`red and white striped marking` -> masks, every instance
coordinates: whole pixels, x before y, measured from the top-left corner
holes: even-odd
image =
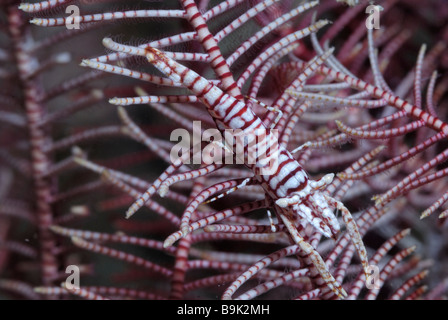
[[[270,140],[267,147],[278,152],[271,152],[270,157],[277,157],[278,168],[271,175],[260,175],[256,169],[266,165],[265,161],[257,158],[254,164],[245,163],[254,173],[254,177],[261,185],[268,196],[274,200],[277,206],[277,210],[284,223],[289,224],[288,230],[316,268],[326,283],[336,295],[342,298],[347,295],[340,285],[329,272],[322,259],[315,249],[300,236],[295,226],[287,219],[285,215],[297,215],[303,218],[325,236],[335,238],[341,228],[333,212],[334,208],[341,210],[348,231],[357,250],[365,270],[368,265],[367,254],[356,225],[349,212],[341,203],[321,192],[333,179],[333,175],[329,174],[316,181],[311,180],[301,166],[286,149],[278,145],[278,140]],[[240,130],[244,133],[260,130],[268,130],[260,119],[244,101],[240,100],[225,92],[215,85],[192,70],[176,62],[159,50],[151,47],[141,48],[119,44],[107,38],[102,41],[106,47],[115,51],[135,55],[143,56],[172,81],[189,89],[203,103],[221,131],[228,129]],[[180,231],[174,233],[166,239],[165,246],[169,246],[195,229],[202,228],[223,218],[223,217],[206,218],[183,227]],[[153,185],[138,198],[128,210],[127,215],[129,217],[148,201],[154,192]]]

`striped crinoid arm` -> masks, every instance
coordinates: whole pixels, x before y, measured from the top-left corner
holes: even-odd
[[[300,102],[311,101],[315,105],[320,104],[324,107],[335,106],[340,103],[348,107],[355,106],[365,109],[373,107],[378,110],[375,115],[354,111],[357,117],[346,117],[346,120],[334,119],[340,133],[321,141],[312,141],[305,144],[306,148],[333,147],[352,141],[352,148],[359,148],[361,142],[376,145],[384,145],[388,147],[377,164],[350,174],[344,173],[337,174],[339,178],[347,180],[353,179],[362,180],[370,179],[376,175],[388,171],[390,176],[381,179],[391,181],[379,188],[377,193],[383,193],[374,197],[377,203],[390,201],[401,195],[412,195],[425,193],[433,186],[434,201],[438,200],[438,206],[432,204],[428,197],[428,205],[422,204],[420,210],[429,209],[423,212],[422,217],[426,217],[444,202],[443,197],[446,180],[442,163],[446,161],[446,148],[445,143],[448,132],[448,126],[444,118],[445,114],[433,108],[433,98],[437,72],[433,69],[439,56],[446,51],[446,46],[441,42],[434,43],[429,50],[427,45],[422,45],[415,58],[415,64],[406,75],[392,87],[385,80],[386,67],[392,57],[377,51],[382,43],[375,40],[375,34],[381,34],[381,30],[365,28],[364,32],[366,37],[364,51],[356,51],[359,60],[363,52],[369,67],[366,71],[368,78],[363,79],[350,73],[349,52],[339,53],[338,57],[343,61],[347,57],[344,67],[331,55],[324,64],[315,71],[329,81],[327,90],[320,93],[292,90],[288,93]],[[392,43],[399,38],[391,38],[390,44],[384,42],[385,50],[399,50],[393,46],[402,46],[403,42]],[[351,90],[341,89],[330,90],[331,86],[337,83],[348,85]],[[304,70],[307,62],[300,62],[295,64],[298,70]],[[323,52],[317,39],[313,43],[315,50]],[[393,6],[387,8],[384,15],[393,10]],[[347,121],[352,121],[351,125],[344,124]],[[379,60],[380,57],[388,60]]]
[[[395,166],[406,164],[405,161],[411,157],[420,156],[420,160],[415,163],[425,163],[420,167],[413,166],[413,168],[406,166],[407,173],[409,174],[394,187],[381,196],[376,196],[377,202],[389,201],[401,194],[405,193],[434,181],[439,181],[445,177],[443,173],[430,172],[430,170],[441,164],[446,158],[446,149],[437,155],[435,155],[427,150],[431,147],[433,151],[436,145],[442,143],[446,138],[446,123],[433,116],[431,112],[424,111],[417,106],[419,102],[406,112],[413,118],[418,120],[410,122],[398,127],[393,127],[389,129],[369,131],[370,130],[352,128],[348,127],[341,122],[337,122],[338,129],[353,139],[368,139],[379,140],[382,144],[385,139],[392,146],[397,146],[400,140],[408,138],[410,132],[417,132],[417,137],[421,137],[416,145],[406,150],[402,148],[393,154],[390,154],[388,159],[384,162],[376,166],[352,175],[341,174],[340,177],[346,179],[354,178],[358,179],[382,172]],[[429,128],[433,130],[437,133],[428,137],[428,133],[423,133],[423,130]],[[418,80],[414,84],[414,96],[421,86],[417,86]],[[399,105],[395,105],[400,109],[404,106],[410,103],[404,102]],[[436,175],[435,179],[430,175]],[[429,156],[434,157],[427,160]],[[380,96],[389,95],[386,93]]]
[[[300,251],[299,246],[295,245],[293,246],[287,247],[273,253],[260,260],[249,268],[234,281],[226,290],[223,295],[223,299],[227,300],[232,299],[238,289],[246,282],[251,278],[255,276],[264,269],[278,260],[283,257],[290,255],[296,254]],[[244,293],[238,296],[237,299],[246,299],[252,295],[256,296],[262,293],[262,290],[257,287],[249,291]],[[308,271],[303,269],[293,274],[297,277],[303,277],[306,273]],[[267,291],[265,286],[263,291]],[[271,280],[275,283],[275,280]]]
[[[390,290],[385,280],[388,276],[393,277],[395,282],[399,283],[395,292],[388,299],[398,299],[401,297],[414,286],[422,283],[424,279],[428,274],[428,270],[423,270],[409,277],[391,276],[392,272],[405,264],[403,260],[415,250],[415,247],[406,248],[397,254],[390,254],[393,248],[399,247],[398,242],[405,237],[409,235],[410,229],[403,230],[384,242],[377,250],[372,257],[372,265],[376,267],[382,260],[386,261],[381,263],[384,267],[373,268],[372,276],[365,280],[364,273],[360,273],[354,280],[354,276],[358,273],[359,269],[350,270],[347,266],[350,262],[352,252],[351,248],[347,248],[340,257],[341,261],[335,273],[343,269],[347,270],[346,279],[344,287],[348,292],[348,299],[370,299],[379,292],[386,293]],[[224,298],[233,298],[236,300],[245,300],[257,297],[259,298],[280,287],[294,286],[296,291],[301,293],[296,294],[295,298],[300,300],[313,298],[318,299],[330,299],[334,294],[324,287],[316,289],[311,289],[305,285],[299,286],[295,286],[293,281],[306,284],[312,276],[307,268],[296,267],[290,272],[286,271],[273,279],[260,279],[258,285],[245,291],[240,289],[244,284],[254,278],[261,272],[277,261],[278,257],[284,255],[293,255],[299,252],[297,246],[292,246],[283,249],[259,260],[249,268],[234,281],[224,294]]]
[[[0,48],[0,75],[2,86],[0,97],[0,129],[1,133],[0,170],[1,174],[0,207],[0,272],[5,284],[12,284],[19,279],[25,286],[58,286],[67,263],[67,252],[59,253],[58,236],[51,232],[50,226],[56,223],[67,224],[83,222],[89,223],[99,194],[104,185],[99,180],[90,182],[88,176],[78,171],[74,156],[69,150],[76,143],[88,148],[100,140],[125,136],[118,127],[106,123],[115,118],[115,112],[111,113],[104,108],[107,99],[117,94],[116,89],[133,92],[133,87],[127,88],[124,82],[117,86],[111,83],[108,89],[94,87],[93,83],[100,78],[107,79],[108,75],[79,68],[79,51],[75,49],[83,36],[87,37],[82,54],[97,55],[104,52],[96,52],[92,45],[97,37],[102,38],[109,28],[103,24],[104,29],[98,30],[99,24],[72,30],[66,25],[50,33],[28,23],[33,15],[45,16],[63,9],[70,5],[80,5],[75,1],[35,1],[31,3],[12,0],[0,2],[2,21]],[[19,297],[31,297],[23,290],[5,285],[1,291],[2,298]],[[16,270],[16,263],[21,263],[22,259],[32,267]],[[80,199],[91,191],[91,202]],[[92,122],[85,122],[85,114],[90,114]],[[100,154],[106,150],[97,145],[96,151]],[[31,234],[35,234],[33,243],[27,243]],[[133,165],[143,162],[135,156]],[[120,154],[110,154],[111,161]]]
[[[70,3],[73,0],[50,0],[46,1],[42,1],[35,3],[27,3],[25,2],[20,4],[18,8],[26,12],[31,13],[36,13],[55,8],[62,5]]]

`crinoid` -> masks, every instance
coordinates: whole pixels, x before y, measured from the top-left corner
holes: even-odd
[[[0,170],[7,176],[0,188],[3,249],[0,261],[4,275],[0,285],[6,292],[31,298],[75,296],[90,299],[130,298],[151,299],[255,299],[434,299],[443,297],[447,284],[443,271],[445,239],[439,230],[445,228],[446,210],[438,219],[419,220],[439,210],[447,202],[445,161],[448,127],[442,106],[448,82],[443,74],[447,62],[439,58],[446,54],[445,34],[434,31],[444,26],[446,5],[430,1],[423,15],[412,1],[385,0],[375,6],[366,1],[252,1],[230,0],[216,2],[187,0],[156,2],[135,1],[134,8],[118,12],[109,1],[80,2],[59,0],[17,4],[14,0],[2,3],[13,48],[3,59],[14,61],[17,75],[11,75],[20,91],[13,91],[1,111],[0,120],[7,123],[4,133],[17,137],[14,143],[2,141]],[[68,266],[80,272],[83,284],[79,289],[63,279]],[[416,34],[408,15],[426,32],[428,42],[415,51]],[[84,35],[89,41],[86,51],[69,56],[57,46],[65,42],[73,53]],[[29,267],[15,266],[10,258],[13,252],[40,262]],[[36,246],[21,244],[18,237],[38,230]],[[29,221],[26,231],[13,228],[17,218]],[[31,180],[30,197],[18,191]],[[27,138],[16,134],[16,127],[29,129]],[[55,54],[47,65],[41,58],[50,52]],[[55,75],[67,75],[67,79],[54,84]],[[397,52],[412,52],[401,60]],[[53,17],[70,6],[73,11]],[[381,16],[380,26],[370,23]]]

